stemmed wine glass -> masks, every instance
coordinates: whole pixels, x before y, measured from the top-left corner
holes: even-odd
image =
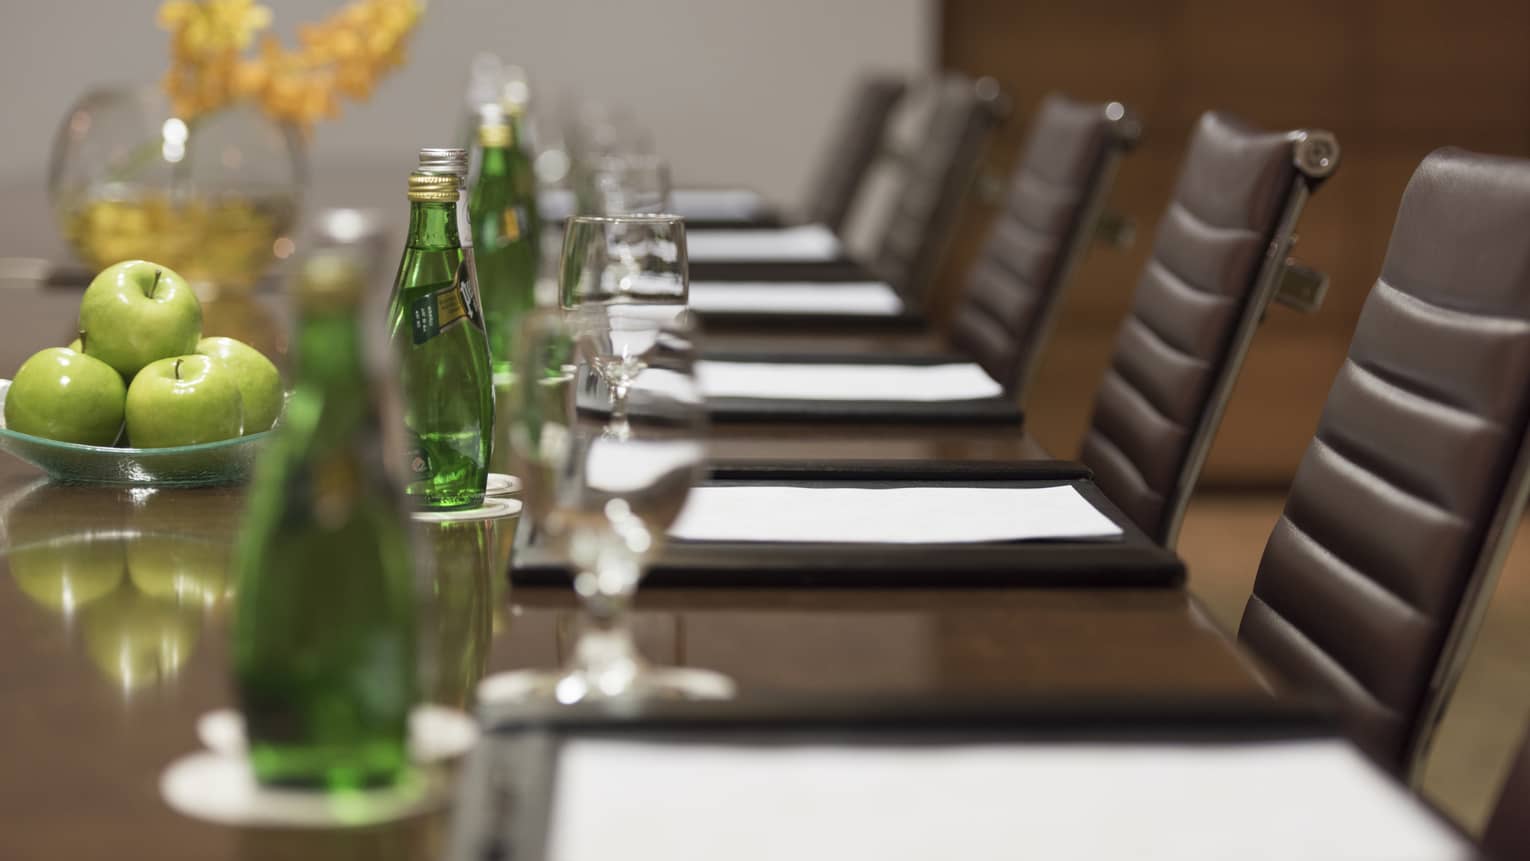
[[[662,327],[675,322],[686,313],[689,287],[688,266],[683,218],[664,214],[633,214],[616,216],[577,216],[568,220],[560,265],[560,306],[568,310],[602,308],[608,322],[604,332],[612,338],[607,355],[621,355],[621,360],[596,362],[595,369],[612,389],[611,430],[621,434],[632,377],[643,369],[639,357]]]
[[[537,544],[567,557],[585,612],[582,630],[566,667],[551,671],[519,671],[489,678],[479,690],[482,701],[577,701],[622,697],[719,698],[732,696],[733,685],[726,677],[701,669],[652,667],[638,653],[627,616],[646,562],[658,551],[704,465],[705,408],[692,373],[692,344],[681,324],[669,324],[645,351],[645,369],[634,376],[628,413],[629,433],[616,437],[606,432],[605,417],[613,407],[611,389],[584,384],[607,355],[609,317],[547,309],[528,314],[521,326],[509,441]]]
[[[608,216],[643,213],[655,214],[669,211],[671,183],[668,162],[652,153],[630,153],[602,157],[597,161],[590,174],[592,187],[590,196],[599,213]]]
[[[611,405],[609,420],[605,430],[607,435],[620,437],[631,434],[628,410],[629,393],[639,374],[647,369],[651,353],[658,344],[664,322],[651,315],[627,313],[630,306],[616,305],[608,306],[588,305],[569,312],[577,323],[576,328],[582,353],[589,357],[591,367],[610,389]]]

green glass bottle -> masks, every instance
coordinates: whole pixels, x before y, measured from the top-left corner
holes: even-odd
[[[542,259],[541,233],[542,225],[539,208],[538,187],[534,164],[535,154],[534,144],[529,131],[525,102],[507,98],[502,106],[511,129],[511,138],[509,146],[511,183],[519,199],[524,201],[524,228],[530,239],[530,246],[533,250],[533,270],[540,274]]]
[[[418,698],[417,626],[414,559],[401,497],[384,468],[381,423],[366,371],[358,309],[364,280],[359,265],[339,251],[316,252],[304,265],[297,293],[299,313],[296,381],[283,419],[257,469],[236,549],[237,598],[233,642],[235,673],[255,777],[263,784],[340,790],[388,784],[405,769],[408,713]]]
[[[513,334],[520,318],[534,307],[538,260],[534,183],[530,181],[530,163],[515,143],[513,125],[499,106],[490,104],[481,109],[479,174],[470,199],[471,224],[486,327],[495,375],[502,380],[509,376]]]
[[[405,492],[417,508],[435,510],[473,508],[483,504],[494,425],[494,395],[489,351],[471,255],[460,241],[459,216],[460,179],[455,173],[433,172],[435,150],[421,150],[422,169],[410,174],[408,195],[411,203],[409,236],[391,295],[388,322],[391,342],[398,356],[407,439]]]

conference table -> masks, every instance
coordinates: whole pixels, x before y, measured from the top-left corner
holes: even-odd
[[[433,857],[445,832],[446,812],[383,827],[337,831],[236,829],[205,824],[174,813],[159,796],[159,776],[169,762],[198,747],[195,722],[206,711],[230,706],[228,563],[242,503],[241,488],[151,489],[57,486],[20,460],[0,455],[0,517],[6,551],[0,561],[0,685],[8,703],[0,715],[0,858],[153,857],[157,859]],[[925,700],[974,694],[1080,698],[1261,699],[1271,695],[1256,666],[1213,626],[1184,589],[953,589],[653,588],[639,593],[636,627],[641,646],[654,661],[719,670],[736,680],[742,697],[892,695]],[[874,459],[1006,460],[1048,456],[1029,436],[1010,425],[865,427],[734,423],[717,426],[711,454],[727,460]],[[577,603],[568,588],[505,586],[492,609],[494,624],[484,630],[487,671],[555,665],[571,643]],[[10,279],[0,286],[0,375],[7,375],[36,349],[69,340],[79,291]],[[199,603],[165,598],[165,581],[178,578],[201,583]]]

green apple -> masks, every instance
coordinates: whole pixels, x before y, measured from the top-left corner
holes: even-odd
[[[107,364],[95,358],[66,348],[46,348],[27,359],[18,370],[5,398],[4,413],[6,428],[18,432],[65,442],[102,446],[112,445],[121,433],[124,415],[125,389],[121,376]]]
[[[126,394],[126,430],[133,446],[144,448],[158,448],[206,443],[240,436],[243,430],[243,411],[240,392],[233,371],[221,362],[208,356],[188,355],[158,360],[144,367],[133,379]]]
[[[283,394],[281,378],[276,366],[255,348],[229,337],[208,337],[200,340],[195,352],[221,361],[233,371],[240,390],[244,412],[244,433],[249,434],[268,430],[274,423],[283,405]]]
[[[107,363],[129,380],[143,367],[159,359],[193,353],[201,336],[202,312],[198,300],[185,280],[168,268],[147,261],[131,260],[109,266],[94,278],[84,293],[80,306],[79,327],[84,352]]]
[[[71,341],[67,348],[76,352],[84,353],[83,344],[82,339],[78,337]]]

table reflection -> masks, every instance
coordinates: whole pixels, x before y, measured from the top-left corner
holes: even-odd
[[[88,659],[127,694],[174,678],[196,648],[208,613],[219,612],[230,596],[231,539],[240,503],[238,494],[224,489],[193,491],[75,487],[41,482],[22,488],[3,502],[6,555],[12,581],[33,604],[59,615],[67,629],[77,626]]]
[[[485,672],[489,641],[492,637],[498,538],[497,521],[487,520],[414,523],[416,535],[434,564],[434,580],[424,643],[427,654],[425,683],[429,700],[458,708],[470,707],[474,690]]]

